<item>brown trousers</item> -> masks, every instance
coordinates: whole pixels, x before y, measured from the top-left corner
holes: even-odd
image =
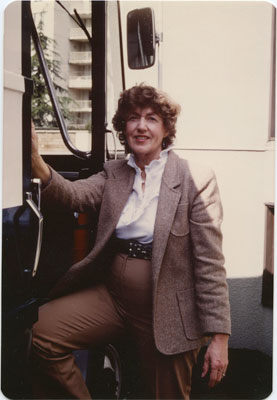
[[[198,350],[194,350],[181,354],[170,356],[163,355],[156,350],[153,337],[152,320],[152,286],[151,261],[134,259],[119,253],[115,258],[106,284],[80,291],[52,301],[42,306],[39,311],[39,319],[33,329],[33,383],[35,399],[45,398],[50,399],[90,399],[91,397],[79,369],[76,364],[72,351],[102,344],[112,343],[115,339],[128,333],[132,335],[136,343],[146,387],[150,398],[163,399],[189,399],[191,384],[192,367],[196,363]]]

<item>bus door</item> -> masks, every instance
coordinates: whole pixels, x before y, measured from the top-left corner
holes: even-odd
[[[101,170],[104,160],[105,126],[105,41],[105,3],[85,1],[65,2],[69,10],[59,2],[35,2],[24,1],[11,3],[5,10],[4,83],[3,192],[2,295],[2,391],[8,398],[31,398],[31,385],[28,367],[32,326],[38,317],[38,306],[46,300],[47,292],[58,277],[75,261],[85,256],[91,243],[90,232],[87,228],[88,216],[44,210],[40,207],[41,182],[31,176],[31,119],[35,124],[39,137],[41,154],[49,164],[68,179],[74,180]],[[83,241],[85,228],[86,248],[77,248]],[[95,60],[92,66],[92,52]]]
[[[62,2],[42,2],[31,2],[32,22],[31,74],[34,85],[34,93],[32,99],[32,118],[38,134],[40,153],[46,162],[67,179],[74,180],[86,177],[101,170],[105,159],[105,100],[106,96],[105,89],[105,2],[80,1]],[[68,267],[85,256],[93,244],[93,234],[90,216],[46,208],[42,210],[44,217],[44,227],[42,249],[35,285],[39,296],[46,296],[48,291]]]
[[[26,373],[27,360],[30,347],[31,329],[33,323],[37,320],[38,300],[32,295],[31,283],[36,273],[40,254],[43,222],[38,200],[40,184],[38,180],[34,181],[31,176],[31,159],[30,155],[31,141],[30,131],[31,127],[31,99],[33,88],[30,72],[30,41],[29,2],[13,2],[4,11],[4,65],[3,134],[2,219],[2,328],[1,387],[5,396],[16,399],[19,393],[28,396],[28,381]]]

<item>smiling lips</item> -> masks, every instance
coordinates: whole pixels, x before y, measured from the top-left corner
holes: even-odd
[[[135,137],[136,141],[140,142],[144,142],[148,139],[149,139],[147,136],[143,135],[136,135]]]

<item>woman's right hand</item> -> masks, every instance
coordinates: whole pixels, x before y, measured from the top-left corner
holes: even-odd
[[[51,177],[51,173],[49,169],[49,168],[40,155],[39,152],[38,136],[35,130],[35,127],[33,122],[31,122],[31,127],[32,139],[31,138],[32,145],[32,176],[36,178],[40,178],[43,185],[47,184],[49,180]]]

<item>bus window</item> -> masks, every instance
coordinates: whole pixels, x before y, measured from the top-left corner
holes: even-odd
[[[56,2],[32,1],[32,14],[43,51],[54,86],[60,109],[63,116],[70,141],[78,149],[82,151],[91,151],[91,117],[92,103],[91,99],[92,77],[92,65],[91,44],[82,29],[76,22],[76,16],[73,9],[76,9],[87,30],[91,35],[91,2],[86,0],[60,3]],[[32,118],[39,136],[40,151],[42,155],[56,155],[71,154],[70,150],[64,144],[60,134],[59,127],[42,74],[35,48],[32,41],[31,68],[31,73],[34,84],[34,91],[32,101]]]

